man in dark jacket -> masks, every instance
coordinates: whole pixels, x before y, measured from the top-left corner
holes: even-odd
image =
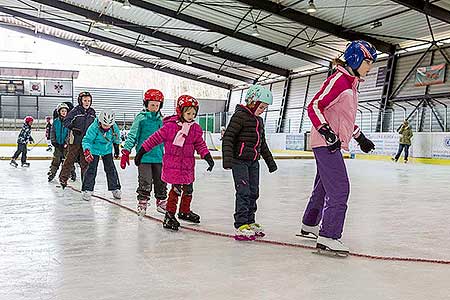
[[[84,157],[82,146],[82,140],[88,128],[96,118],[95,111],[91,106],[92,102],[92,95],[88,92],[81,92],[78,96],[78,106],[71,110],[64,120],[64,126],[70,130],[69,137],[69,141],[67,157],[64,161],[62,169],[59,176],[60,183],[63,188],[67,186],[67,182],[75,161],[78,157],[80,163],[82,179],[88,165]]]
[[[259,115],[273,102],[272,93],[267,89],[259,85],[253,85],[249,89],[246,95],[246,106],[238,105],[223,136],[222,142],[223,162],[224,169],[232,169],[236,192],[236,204],[234,218],[235,219],[234,226],[236,230],[235,237],[236,240],[251,240],[257,237],[265,236],[261,225],[255,222],[255,215],[257,208],[256,202],[259,197],[259,161],[261,155],[264,159],[271,173],[277,170],[277,166],[267,145],[265,137],[263,120]]]

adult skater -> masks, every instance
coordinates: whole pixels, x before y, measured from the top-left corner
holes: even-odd
[[[348,145],[352,137],[356,139],[362,151],[367,153],[375,148],[373,143],[366,138],[355,123],[358,103],[358,85],[361,80],[370,70],[377,57],[376,49],[368,42],[360,40],[351,42],[347,47],[344,53],[345,62],[338,59],[334,60],[337,70],[325,82],[309,104],[307,110],[312,123],[311,136],[311,145],[316,162],[317,170],[314,186],[310,199],[303,216],[301,232],[303,235],[317,238],[316,248],[346,254],[350,251],[340,240],[342,234],[350,189],[348,176],[342,154],[341,149],[348,150]]]
[[[154,193],[156,200],[156,207],[158,212],[165,214],[167,202],[167,184],[161,179],[162,165],[162,159],[164,151],[162,143],[144,155],[138,168],[137,208],[140,216],[145,215],[153,184],[154,188]],[[129,156],[133,147],[136,147],[136,153],[140,150],[144,141],[163,126],[161,110],[164,100],[162,92],[156,89],[150,89],[145,92],[143,102],[144,108],[136,117],[133,123],[126,139],[125,144],[121,152],[122,154],[120,166],[125,170],[127,163],[129,166]]]
[[[24,119],[24,123],[17,140],[17,149],[15,153],[14,153],[10,162],[10,165],[17,167],[18,165],[16,161],[15,161],[21,153],[21,166],[24,167],[28,167],[31,165],[26,161],[27,159],[27,144],[30,142],[34,142],[34,141],[31,135],[31,127],[33,123],[34,119],[30,116],[26,116]]]
[[[413,135],[413,133],[412,129],[409,125],[409,122],[406,120],[404,120],[402,125],[398,132],[400,133],[399,147],[398,151],[394,158],[391,159],[396,162],[397,162],[404,148],[405,153],[404,156],[404,163],[408,163],[409,148],[411,144],[411,139]]]
[[[199,103],[194,97],[187,95],[182,95],[177,99],[176,115],[170,116],[163,120],[163,127],[157,131],[146,140],[144,141],[135,158],[135,164],[139,166],[144,155],[158,145],[164,143],[164,151],[162,167],[162,180],[167,183],[172,184],[167,203],[165,218],[162,227],[173,230],[177,230],[180,225],[175,216],[177,209],[178,196],[181,196],[180,209],[178,215],[179,219],[195,223],[200,223],[200,216],[191,210],[191,205],[193,189],[193,183],[195,180],[195,161],[194,150],[201,156],[201,158],[206,160],[209,166],[207,170],[212,171],[214,162],[203,138],[203,132],[201,127],[194,121],[199,109]]]
[[[95,118],[95,110],[91,107],[92,101],[92,95],[88,92],[81,92],[78,96],[78,105],[70,111],[64,121],[64,126],[70,130],[69,137],[69,141],[67,157],[64,161],[62,169],[59,176],[60,185],[64,188],[67,186],[67,181],[76,160],[79,159],[81,170],[81,174],[82,180],[88,165],[83,154],[82,144],[82,140],[88,128],[93,122]]]

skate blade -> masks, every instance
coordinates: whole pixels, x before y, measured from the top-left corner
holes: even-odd
[[[316,251],[312,252],[319,255],[323,255],[332,257],[341,258],[346,258],[349,256],[349,252],[343,251],[336,251],[328,249],[324,249],[316,248]]]
[[[297,237],[305,238],[306,239],[315,240],[318,238],[315,235],[311,234],[307,235],[303,234],[299,233],[301,234],[296,234]]]
[[[178,227],[174,227],[164,226],[163,224],[163,228],[166,229],[168,229],[170,231],[176,232],[180,229]]]
[[[248,236],[243,236],[235,235],[234,238],[237,241],[253,241],[257,238],[255,236],[251,236],[247,237]]]

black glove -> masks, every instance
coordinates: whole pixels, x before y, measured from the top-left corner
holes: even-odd
[[[214,166],[214,161],[210,153],[206,154],[208,155],[205,155],[204,159],[205,159],[209,166],[206,170],[211,172]]]
[[[144,148],[145,147],[141,147],[139,151],[137,153],[134,160],[136,166],[139,166],[141,163],[142,157],[147,153]]]
[[[34,143],[34,139],[30,136],[29,141],[31,142],[29,143]]]
[[[72,131],[74,135],[81,135],[82,133],[81,129],[76,128],[72,128]]]
[[[323,124],[321,128],[317,131],[325,138],[327,144],[327,148],[328,148],[330,152],[335,152],[335,151],[340,149],[341,147],[341,141],[340,141],[338,136],[336,135],[328,124]]]
[[[119,157],[120,153],[119,144],[117,144],[113,143],[114,151],[114,158],[117,159]]]
[[[367,138],[366,139],[365,135],[361,132],[358,138],[355,138],[359,145],[361,150],[366,153],[369,153],[370,151],[375,149],[375,146],[373,142]]]
[[[269,173],[273,173],[274,172],[278,169],[276,164],[274,161],[273,164],[268,165]]]

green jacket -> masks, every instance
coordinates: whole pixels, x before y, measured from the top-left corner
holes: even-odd
[[[100,129],[100,125],[98,119],[95,119],[92,123],[88,128],[85,135],[82,140],[82,144],[83,150],[89,149],[92,155],[102,156],[113,153],[113,144],[120,144],[120,137],[119,139],[120,130],[116,123],[109,130],[105,132]]]
[[[131,152],[132,147],[136,147],[136,152],[139,150],[144,141],[148,138],[160,128],[162,127],[162,116],[160,112],[150,112],[146,110],[142,110],[136,117],[132,125],[125,142],[124,149],[125,149]],[[160,144],[144,155],[142,159],[142,163],[162,163],[162,158],[164,151],[164,144]]]
[[[402,125],[399,131],[400,136],[401,135],[399,143],[402,144],[411,145],[411,139],[413,135],[413,133],[411,128],[409,125],[407,126]]]

